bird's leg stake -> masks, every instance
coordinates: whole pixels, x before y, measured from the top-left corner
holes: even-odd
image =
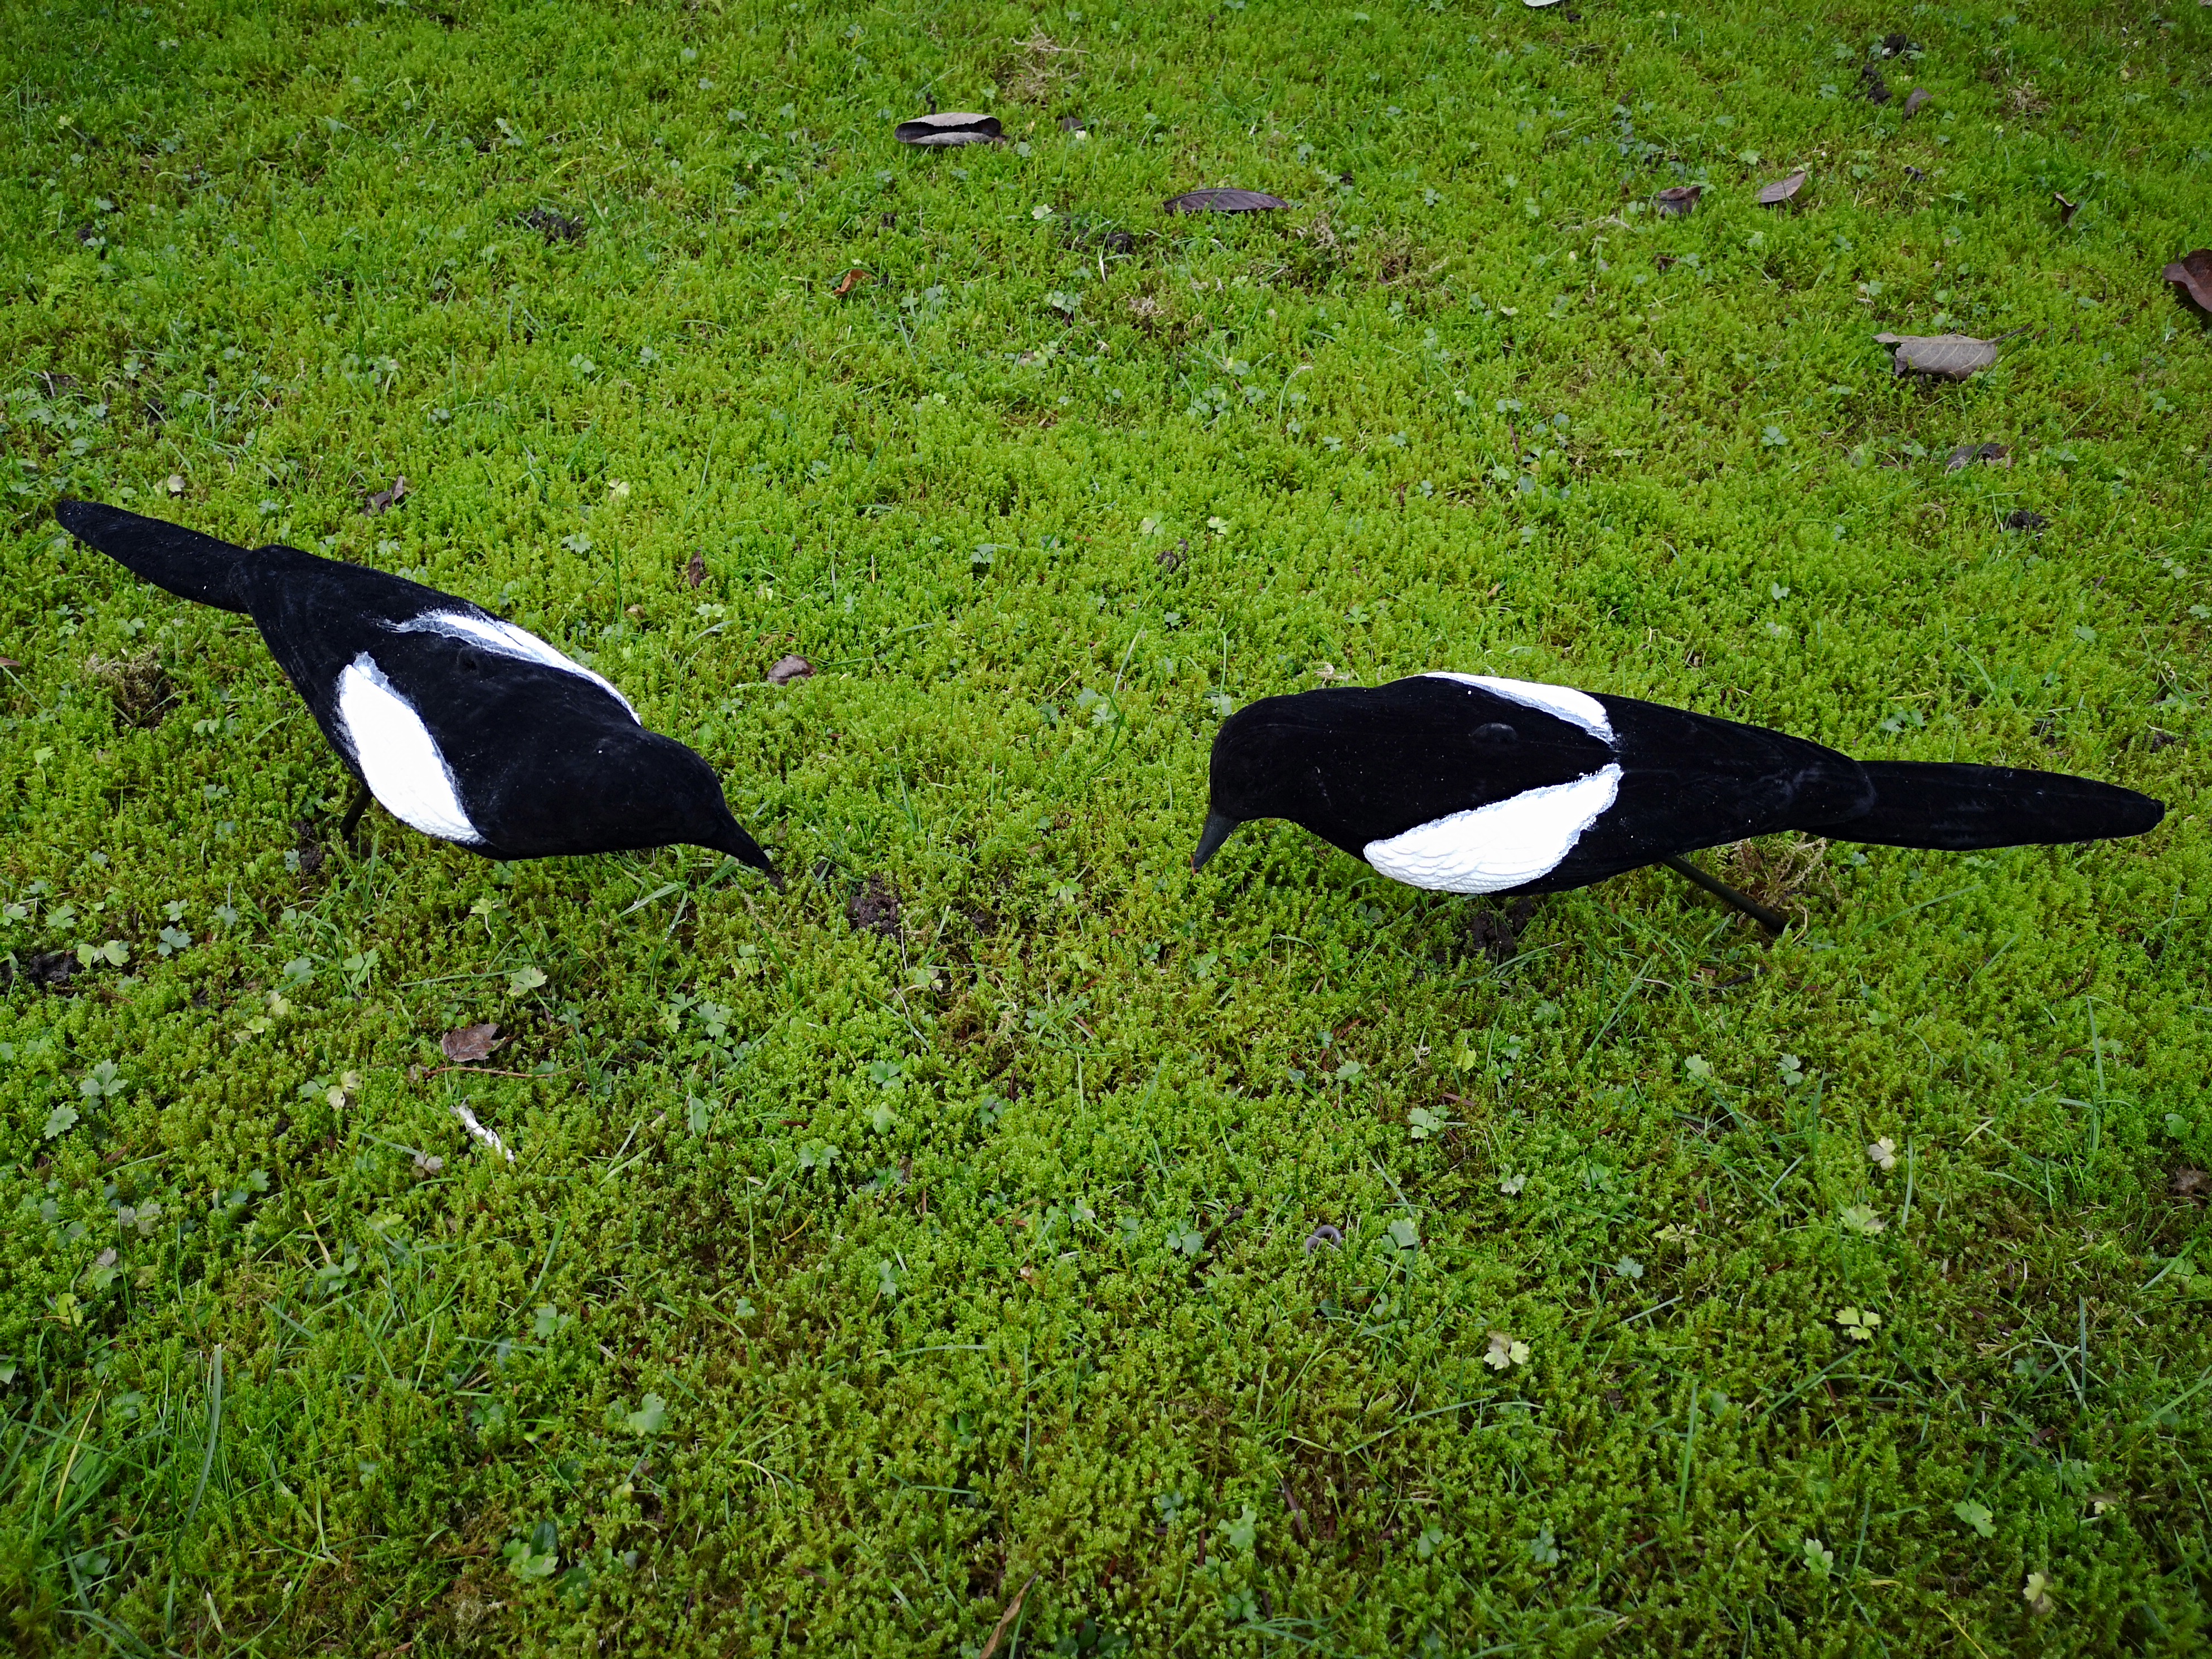
[[[1685,856],[1669,854],[1662,862],[1701,888],[1753,919],[1778,937],[1785,932],[1789,922],[1781,914],[1767,908],[1691,863]]]
[[[356,781],[352,797],[340,827],[340,842],[348,843],[352,840],[358,823],[372,797],[366,785]]]

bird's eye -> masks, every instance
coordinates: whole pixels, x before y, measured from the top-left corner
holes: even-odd
[[[1477,742],[1487,745],[1509,745],[1517,742],[1517,732],[1512,726],[1500,722],[1486,723],[1474,730],[1473,736]]]

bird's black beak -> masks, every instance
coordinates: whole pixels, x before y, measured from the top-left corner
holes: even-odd
[[[778,892],[785,890],[785,880],[764,851],[742,828],[732,824],[726,838],[714,848],[763,872]]]
[[[1202,868],[1240,824],[1240,821],[1218,811],[1210,811],[1204,827],[1199,844],[1192,857],[1191,866],[1194,872]]]

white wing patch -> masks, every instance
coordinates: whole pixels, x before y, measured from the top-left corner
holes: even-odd
[[[470,846],[483,842],[459,801],[455,782],[434,741],[412,706],[395,690],[371,657],[363,652],[340,672],[337,689],[337,713],[362,775],[376,799],[401,821],[429,836]]]
[[[1444,678],[1483,689],[1507,700],[1553,714],[1611,744],[1615,742],[1615,733],[1602,704],[1591,695],[1569,688],[1499,678],[1437,671],[1423,677]]]
[[[1520,885],[1549,873],[1566,858],[1585,830],[1614,803],[1623,772],[1616,763],[1570,782],[1532,789],[1512,798],[1437,819],[1390,838],[1370,842],[1362,850],[1370,864],[1384,876],[1418,888],[1462,894],[1492,893]]]
[[[573,660],[541,639],[514,624],[499,619],[450,611],[425,612],[404,623],[391,625],[394,632],[437,634],[469,641],[496,654],[532,662],[584,678],[599,686],[619,702],[635,721],[638,718],[634,708],[613,684],[599,674]]]

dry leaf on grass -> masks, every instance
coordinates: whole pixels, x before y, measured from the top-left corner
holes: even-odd
[[[771,686],[782,687],[799,678],[812,676],[817,672],[810,661],[802,656],[792,654],[779,659],[767,672],[766,680]]]
[[[978,1656],[978,1659],[991,1659],[1008,1630],[1019,1613],[1027,1593],[1039,1575],[1034,1572],[1021,1587],[1002,1613],[988,1640]]]
[[[1973,443],[1960,444],[1949,455],[1945,470],[1947,473],[1957,471],[1977,461],[2008,467],[2011,464],[2007,447],[1994,442]]]
[[[2165,281],[2174,287],[2178,293],[2202,315],[2212,319],[2212,248],[2201,248],[2165,266],[2161,274]]]
[[[496,1023],[485,1022],[454,1029],[445,1033],[440,1040],[441,1049],[449,1061],[458,1064],[477,1063],[487,1059],[501,1044]]]
[[[977,112],[941,112],[899,123],[893,133],[896,141],[914,147],[945,147],[1002,142],[1002,125],[996,117]]]
[[[2192,1197],[2203,1193],[2212,1183],[2212,1176],[2203,1170],[2191,1167],[2185,1167],[2175,1171],[2170,1180],[2170,1188],[2174,1196]]]
[[[2053,191],[2053,199],[2061,212],[2062,227],[2068,226],[2078,210],[2078,203],[2068,199],[2061,193]]]
[[[1669,187],[1658,191],[1655,198],[1656,210],[1662,217],[1686,216],[1694,209],[1701,194],[1703,185],[1691,185]]]
[[[1907,96],[1902,108],[1902,117],[1908,119],[1931,100],[1932,95],[1923,88],[1916,88]]]
[[[870,278],[870,273],[861,268],[856,266],[848,269],[832,291],[834,295],[841,300],[848,297]]]
[[[700,550],[695,550],[691,554],[684,573],[684,578],[687,586],[695,590],[703,584],[708,574],[702,554]]]
[[[2049,521],[2045,516],[2032,509],[2023,507],[2014,510],[2003,520],[2003,528],[2009,532],[2039,532],[2047,527]]]
[[[1994,365],[2000,356],[1996,343],[1972,337],[1954,334],[1929,337],[1906,337],[1887,332],[1875,336],[1877,343],[1893,349],[1895,373],[1900,376],[1912,373],[1961,381],[1974,373]]]
[[[1282,199],[1263,192],[1234,188],[1221,188],[1191,191],[1169,199],[1163,204],[1168,212],[1176,214],[1194,214],[1202,212],[1243,213],[1268,211],[1283,209],[1289,205]]]
[[[368,516],[379,515],[396,505],[410,492],[407,479],[402,474],[389,489],[368,495],[364,499],[363,514]]]
[[[1762,206],[1775,206],[1789,203],[1801,190],[1808,176],[1806,170],[1800,168],[1782,179],[1768,183],[1759,191],[1757,199]]]

